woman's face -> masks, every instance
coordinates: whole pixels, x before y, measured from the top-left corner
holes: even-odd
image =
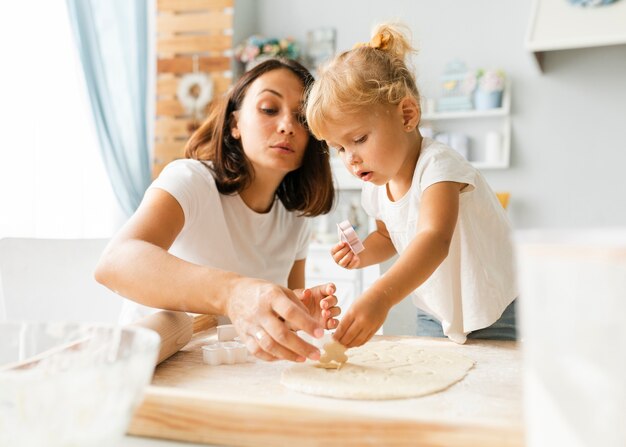
[[[300,79],[288,69],[281,68],[266,73],[257,78],[249,87],[239,110],[234,112],[231,133],[234,137],[240,139],[244,152],[256,170],[276,171],[284,175],[300,167],[309,138],[309,133],[302,123],[302,106],[304,87]]]

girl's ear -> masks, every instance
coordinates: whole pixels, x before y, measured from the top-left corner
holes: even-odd
[[[421,111],[420,106],[416,99],[410,96],[406,96],[399,104],[399,107],[403,122],[404,129],[408,131],[414,130],[418,125],[420,121],[421,117]]]

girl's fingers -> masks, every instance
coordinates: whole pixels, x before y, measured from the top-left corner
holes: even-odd
[[[360,346],[364,344],[370,339],[373,334],[370,331],[366,330],[362,330],[358,335],[351,343],[351,347],[356,347]]]
[[[345,345],[345,343],[343,343],[345,335],[347,331],[353,323],[354,317],[352,313],[348,312],[343,318],[339,324],[334,334],[333,333],[333,338],[337,341]]]
[[[348,265],[347,268],[350,269],[357,267],[360,261],[358,255],[354,255],[352,259]]]
[[[348,251],[344,257],[338,262],[339,265],[345,268],[347,268],[347,267],[352,260],[354,255],[353,254],[351,251]]]
[[[349,328],[346,331],[342,338],[341,343],[347,347],[351,347],[355,346],[354,342],[362,331],[362,330],[356,322],[357,321],[353,321]]]
[[[332,256],[334,261],[338,264],[340,260],[345,257],[345,255],[351,252],[350,248],[344,243],[341,244],[345,245],[340,249],[336,251],[331,251]]]
[[[333,254],[333,255],[343,249],[346,245],[346,243],[342,241],[338,243],[331,248],[331,254]]]

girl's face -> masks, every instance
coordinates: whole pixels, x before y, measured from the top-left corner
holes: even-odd
[[[234,112],[231,133],[235,138],[240,138],[244,152],[257,171],[262,170],[280,173],[284,175],[300,167],[309,138],[308,130],[304,127],[301,115],[304,86],[300,79],[289,70],[280,68],[263,74],[250,85],[246,93],[240,109]]]
[[[384,185],[392,180],[397,181],[405,172],[412,176],[412,169],[404,169],[409,160],[411,147],[408,139],[401,107],[397,105],[378,105],[362,111],[346,115],[324,124],[324,137],[331,150],[338,152],[346,167],[353,175],[362,180],[371,182],[377,185]]]

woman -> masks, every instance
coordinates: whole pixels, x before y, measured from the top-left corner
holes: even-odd
[[[310,135],[303,118],[304,93],[314,78],[298,62],[274,59],[260,64],[242,76],[223,101],[213,108],[205,123],[193,134],[185,149],[186,158],[170,163],[147,191],[140,207],[110,243],[97,267],[96,280],[133,301],[125,304],[121,321],[130,322],[150,312],[146,307],[229,316],[251,353],[264,360],[286,359],[294,361],[319,360],[319,351],[296,335],[292,330],[301,330],[320,338],[324,328],[336,328],[339,311],[333,283],[303,291],[305,258],[310,236],[307,217],[326,213],[331,209],[334,196],[328,153],[325,146]]]

